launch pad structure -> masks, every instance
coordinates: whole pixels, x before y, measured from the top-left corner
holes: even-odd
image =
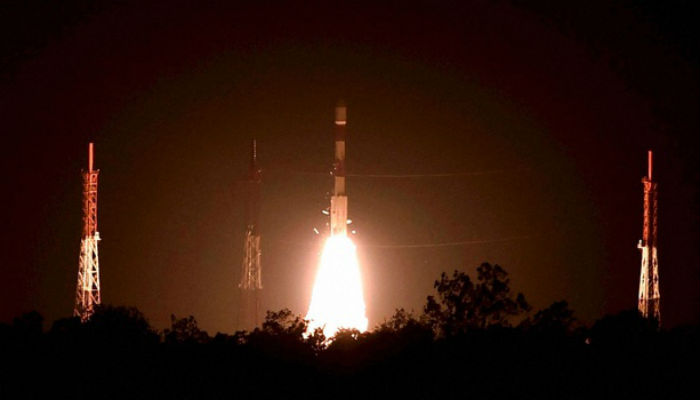
[[[657,253],[658,215],[658,184],[652,180],[652,151],[648,150],[648,173],[642,180],[644,194],[643,235],[638,244],[641,254],[641,269],[639,285],[638,310],[643,317],[653,319],[660,325],[661,321],[660,308],[659,273]]]
[[[82,214],[83,228],[80,248],[79,265],[77,280],[75,306],[73,315],[80,318],[82,322],[87,321],[94,312],[95,306],[101,304],[98,244],[100,237],[97,227],[97,214],[98,182],[99,170],[93,169],[94,149],[94,144],[89,142],[88,161],[88,169],[82,172],[83,196]]]
[[[83,192],[82,201],[82,218],[83,226],[81,238],[74,310],[73,315],[85,323],[94,314],[96,305],[101,304],[101,292],[98,244],[101,240],[97,223],[99,170],[94,169],[94,145],[91,141],[88,148],[88,169],[81,172]],[[257,143],[254,139],[251,144],[250,164],[246,185],[246,223],[244,243],[244,254],[239,285],[241,297],[238,324],[239,329],[252,330],[260,324],[260,297],[262,289],[261,238],[259,227],[261,176],[262,172],[258,165],[257,154]],[[644,317],[655,321],[660,326],[661,320],[658,253],[658,183],[653,180],[653,153],[649,149],[647,175],[642,178],[643,190],[643,235],[637,246],[641,253],[641,266],[638,296],[638,311]],[[332,172],[334,183],[330,204],[330,236],[347,236],[348,212],[348,198],[346,192],[346,169],[345,165],[346,143],[347,107],[340,101],[335,108],[335,157]]]
[[[257,141],[253,140],[251,146],[251,153],[248,177],[246,181],[246,225],[244,243],[244,256],[241,269],[241,279],[239,284],[240,292],[240,305],[238,317],[238,329],[251,330],[258,326],[260,315],[260,299],[262,287],[261,242],[259,227],[261,172],[257,162]]]

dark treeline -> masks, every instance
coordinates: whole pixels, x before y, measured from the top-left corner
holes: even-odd
[[[15,318],[11,324],[0,324],[0,398],[350,398],[479,398],[663,398],[694,397],[698,355],[698,328],[657,329],[656,322],[642,319],[635,309],[602,318],[589,327],[578,323],[565,301],[556,302],[546,309],[533,311],[522,294],[511,293],[507,273],[497,265],[481,264],[475,279],[464,273],[443,274],[435,284],[436,294],[428,297],[423,312],[417,315],[401,309],[369,333],[343,329],[334,338],[325,338],[320,330],[305,336],[307,322],[287,310],[268,313],[261,327],[251,332],[210,335],[198,327],[194,317],[172,318],[171,327],[160,332],[152,328],[142,313],[135,308],[103,306],[84,324],[77,318],[58,319],[45,333],[41,316],[34,311]]]

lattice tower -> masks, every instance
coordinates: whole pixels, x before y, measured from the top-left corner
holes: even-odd
[[[638,242],[638,247],[641,251],[641,269],[639,286],[638,309],[642,316],[656,320],[659,325],[661,321],[660,306],[659,275],[657,247],[658,217],[658,184],[652,180],[652,150],[648,151],[648,175],[642,178],[644,197],[643,238]]]
[[[239,329],[249,330],[258,326],[259,322],[261,289],[263,288],[262,283],[261,246],[261,237],[258,229],[260,204],[261,171],[257,163],[257,143],[253,139],[252,143],[249,173],[246,182],[247,201],[246,208],[246,228],[244,242],[244,256],[241,271],[241,279],[239,285],[241,297],[239,316]]]
[[[97,228],[97,215],[98,181],[99,170],[93,169],[94,144],[90,142],[89,146],[88,169],[82,172],[83,194],[83,227],[79,259],[79,266],[76,289],[76,296],[74,312],[74,316],[80,317],[83,322],[87,321],[94,312],[95,306],[101,303],[98,244],[100,237]]]

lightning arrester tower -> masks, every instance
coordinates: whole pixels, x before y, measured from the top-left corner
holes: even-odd
[[[641,270],[639,286],[638,309],[642,317],[655,319],[659,325],[661,321],[660,308],[659,273],[658,269],[657,246],[658,200],[657,202],[658,188],[658,184],[652,180],[652,151],[648,150],[648,172],[647,176],[642,178],[644,197],[644,207],[643,238],[638,242],[638,247],[641,251]]]
[[[261,246],[260,248],[261,237],[258,229],[260,205],[261,170],[257,163],[257,142],[253,139],[252,143],[249,173],[246,182],[246,227],[244,243],[244,257],[241,270],[241,280],[239,284],[241,298],[239,314],[239,328],[250,329],[257,327],[259,322],[259,313],[260,293],[262,285]]]
[[[345,189],[346,174],[345,167],[346,141],[347,109],[344,103],[339,102],[335,109],[335,159],[333,168],[334,184],[333,194],[331,198],[330,217],[330,225],[331,235],[347,235],[347,209],[348,201]]]
[[[76,298],[73,316],[80,317],[83,322],[87,321],[94,312],[95,306],[101,303],[99,268],[98,245],[100,238],[97,228],[97,215],[98,181],[99,170],[93,169],[94,147],[93,143],[89,143],[88,160],[88,169],[82,171],[83,196],[82,204],[83,225],[76,290]]]

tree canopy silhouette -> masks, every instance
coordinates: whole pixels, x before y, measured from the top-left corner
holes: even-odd
[[[559,336],[563,336],[572,332],[577,321],[573,316],[573,312],[569,307],[567,301],[562,300],[553,303],[547,308],[537,311],[533,317],[527,319],[521,323],[521,327],[533,333]]]
[[[287,309],[268,313],[262,325],[251,332],[237,331],[233,336],[219,333],[212,339],[199,327],[194,317],[178,318],[172,314],[170,327],[159,336],[140,311],[131,307],[99,306],[90,320],[84,323],[74,317],[56,321],[48,333],[42,331],[42,317],[36,312],[24,314],[9,324],[0,323],[0,398],[15,398],[10,393],[20,392],[29,398],[65,397],[75,393],[75,372],[80,371],[85,392],[96,398],[223,398],[246,397],[359,398],[368,394],[393,398],[462,398],[467,392],[470,398],[569,398],[600,397],[611,398],[676,397],[688,391],[680,383],[693,381],[684,365],[692,362],[698,351],[698,329],[661,331],[654,322],[643,318],[635,309],[602,318],[590,328],[577,324],[566,301],[558,301],[532,315],[522,294],[512,292],[507,273],[499,265],[481,264],[475,280],[465,273],[443,274],[435,283],[436,295],[428,297],[424,312],[418,316],[401,308],[370,332],[342,329],[332,338],[324,338],[322,328],[308,333],[308,321]],[[655,378],[644,385],[633,385],[644,373]]]
[[[488,263],[482,263],[477,269],[477,279],[474,283],[469,275],[463,272],[455,270],[450,278],[446,273],[442,273],[440,280],[434,282],[434,287],[437,291],[437,298],[433,296],[428,296],[424,312],[428,322],[440,336],[450,336],[473,330],[481,330],[496,326],[506,327],[511,325],[510,319],[531,309],[521,292],[514,296],[510,288],[510,280],[506,271],[498,265],[492,265]]]
[[[206,331],[199,329],[197,322],[193,315],[185,318],[177,319],[175,315],[171,313],[171,326],[169,329],[165,329],[163,333],[165,343],[176,344],[187,344],[204,343],[208,342],[210,338]]]

